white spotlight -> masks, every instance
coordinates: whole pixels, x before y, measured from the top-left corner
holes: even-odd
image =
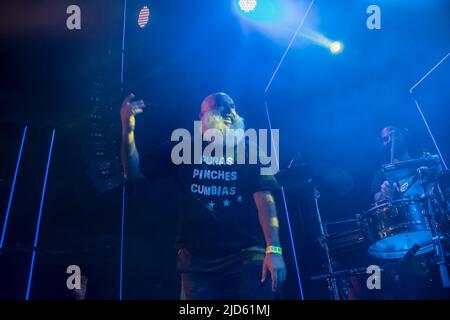
[[[343,49],[343,47],[342,43],[338,41],[333,41],[329,46],[330,51],[334,54],[340,53]]]

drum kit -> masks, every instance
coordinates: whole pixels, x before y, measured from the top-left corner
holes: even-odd
[[[354,284],[349,280],[359,276],[363,280],[368,278],[367,267],[372,264],[377,265],[382,272],[393,274],[393,270],[400,271],[407,266],[406,262],[416,258],[426,262],[436,273],[441,288],[447,293],[450,288],[448,257],[450,250],[450,171],[442,169],[440,158],[434,155],[426,154],[419,158],[382,166],[381,171],[391,186],[395,186],[387,199],[375,203],[367,210],[350,219],[323,223],[319,207],[320,189],[328,188],[343,192],[350,191],[351,178],[344,170],[327,167],[317,167],[302,165],[282,171],[278,178],[285,189],[294,189],[308,185],[312,185],[316,220],[320,234],[320,241],[325,262],[326,273],[311,277],[312,280],[327,280],[331,298],[336,300],[365,298],[349,294]],[[310,173],[305,180],[305,172]],[[362,286],[366,286],[365,280]]]

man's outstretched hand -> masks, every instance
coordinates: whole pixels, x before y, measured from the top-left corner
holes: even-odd
[[[261,282],[263,283],[266,279],[267,275],[267,271],[269,271],[271,276],[272,282],[272,291],[275,292],[279,290],[283,285],[285,281],[286,277],[286,269],[284,261],[282,255],[273,253],[267,253],[263,264],[262,277]]]
[[[145,108],[145,104],[143,100],[132,101],[136,96],[132,93],[124,99],[122,103],[120,112],[121,116],[122,128],[122,132],[125,134],[134,131],[135,127],[135,115],[142,113],[144,108]]]

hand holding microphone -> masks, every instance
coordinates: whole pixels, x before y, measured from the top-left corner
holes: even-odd
[[[136,96],[132,93],[124,99],[122,103],[120,112],[121,116],[122,126],[122,133],[127,134],[134,131],[135,127],[135,115],[142,113],[146,106],[143,100],[132,101]]]

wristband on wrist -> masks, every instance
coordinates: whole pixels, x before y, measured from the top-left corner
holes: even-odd
[[[281,255],[282,253],[282,248],[279,246],[269,246],[267,247],[266,248],[266,254],[272,253],[279,254]]]

